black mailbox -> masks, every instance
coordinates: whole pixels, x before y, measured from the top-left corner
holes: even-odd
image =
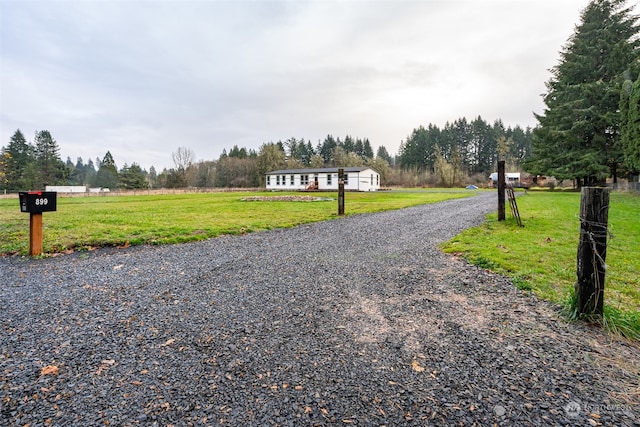
[[[20,206],[21,212],[38,213],[56,211],[57,199],[57,192],[35,191],[30,191],[28,192],[19,192]]]

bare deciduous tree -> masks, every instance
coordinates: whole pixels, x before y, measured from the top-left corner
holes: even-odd
[[[171,156],[175,166],[176,170],[181,171],[179,170],[186,171],[191,164],[195,161],[195,154],[193,150],[189,148],[185,147],[179,147]]]

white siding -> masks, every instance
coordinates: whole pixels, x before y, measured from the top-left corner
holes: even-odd
[[[87,192],[87,187],[83,186],[46,186],[44,191],[51,191],[61,193],[83,193]]]
[[[312,173],[303,170],[302,172],[280,174],[266,175],[266,190],[297,191],[306,190],[309,185],[317,181],[319,191],[338,191],[338,173],[332,171]],[[380,189],[380,175],[372,169],[368,168],[359,172],[345,172],[346,177],[345,182],[345,190],[350,191],[375,191]],[[293,186],[291,182],[291,176],[293,176]]]

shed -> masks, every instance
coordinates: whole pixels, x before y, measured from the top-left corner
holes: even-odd
[[[506,174],[505,172],[505,178],[506,182],[515,186],[520,183],[521,175],[519,172],[515,173],[511,173],[507,172]],[[490,179],[494,184],[495,185],[497,183],[498,179],[498,174],[499,173],[495,172],[490,175]]]

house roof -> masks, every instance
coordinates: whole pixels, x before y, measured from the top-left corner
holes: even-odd
[[[338,173],[338,167],[331,168],[319,168],[297,169],[288,169],[271,171],[266,173],[266,175],[294,174],[304,174],[327,173]],[[368,167],[344,167],[344,172],[361,172],[368,169],[373,170],[372,168]]]

